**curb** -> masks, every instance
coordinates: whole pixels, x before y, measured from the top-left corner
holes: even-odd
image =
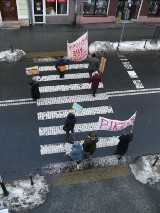
[[[27,53],[27,57],[28,59],[33,58],[40,58],[53,57],[66,56],[67,55],[67,51],[54,51],[52,52],[33,52]]]

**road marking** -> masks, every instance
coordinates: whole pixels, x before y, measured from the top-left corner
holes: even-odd
[[[111,106],[102,106],[98,107],[93,107],[87,108],[83,108],[82,112],[80,113],[72,109],[70,110],[63,110],[55,111],[39,112],[37,114],[38,120],[44,120],[53,119],[66,118],[69,112],[73,112],[76,116],[76,117],[80,116],[95,115],[111,113],[113,113],[113,110]]]
[[[138,78],[137,73],[136,75],[135,71],[127,71],[130,77],[133,78]]]
[[[88,83],[82,83],[78,84],[73,84],[65,85],[49,86],[45,86],[39,87],[40,94],[41,93],[54,92],[65,91],[78,90],[91,89],[91,85]],[[100,81],[98,89],[99,88],[103,88],[103,85]]]
[[[127,62],[128,59],[127,58],[123,59],[120,58],[120,59],[122,62],[122,63],[127,70],[131,70],[129,71],[127,71],[130,77],[133,78],[138,78],[137,74],[136,74],[131,65],[130,62]],[[141,81],[139,80],[133,80],[133,82],[135,86],[137,89],[144,88],[144,87]],[[117,55],[120,57],[123,57],[119,55]],[[126,60],[125,61],[125,62],[122,61]]]
[[[61,126],[55,126],[43,127],[39,127],[39,136],[45,136],[54,135],[65,134],[64,130],[63,129],[63,125]],[[96,130],[96,128],[97,122],[94,122],[90,123],[84,123],[76,124],[74,129],[75,133],[78,132],[84,132]]]
[[[72,64],[66,65],[66,70],[79,69],[87,69],[89,64],[87,63],[83,63],[85,64]],[[55,66],[39,66],[39,70],[38,68],[39,72],[41,72],[44,71],[42,72],[47,71],[56,71],[56,70]]]
[[[68,103],[81,102],[85,102],[101,100],[107,100],[108,98],[107,94],[105,93],[99,93],[95,95],[97,96],[95,97],[92,96],[94,95],[88,94],[83,95],[67,96],[56,97],[48,98],[42,98],[37,100],[37,106],[47,105],[62,104]]]
[[[89,78],[89,74],[87,73],[78,73],[74,74],[65,74],[65,78],[61,79],[60,80],[60,76],[58,75],[52,75],[42,76],[39,80],[40,82],[45,81],[50,81],[61,80],[65,80],[78,79],[84,79]]]
[[[133,80],[133,82],[135,85],[137,89],[144,88],[144,87],[141,81],[139,80]]]
[[[42,170],[43,174],[50,174],[61,173],[74,171],[81,170],[85,170],[92,167],[93,168],[97,168],[109,166],[112,166],[125,164],[125,165],[130,162],[130,158],[128,157],[123,157],[121,161],[118,161],[117,156],[113,155],[112,156],[100,157],[96,158],[92,158],[92,160],[83,160],[79,165],[79,170],[77,167],[77,163],[74,161],[61,162],[57,163],[46,164],[42,166]]]
[[[64,143],[48,144],[44,145],[40,145],[40,151],[41,155],[53,154],[58,153],[63,153],[63,152],[67,155],[69,155],[72,145],[73,144],[67,143],[66,143],[62,142]],[[115,146],[117,145],[119,141],[119,137],[114,136],[112,137],[99,137],[99,140],[97,144],[96,145],[97,148],[102,148],[106,147]],[[82,145],[84,141],[80,141],[81,145]]]
[[[37,106],[49,105],[56,104],[70,103],[77,102],[85,102],[101,100],[107,100],[108,98],[121,96],[142,95],[155,94],[159,94],[160,92],[160,88],[153,88],[149,89],[138,89],[134,90],[116,91],[104,93],[97,93],[95,98],[90,94],[73,96],[69,97],[69,96],[56,97],[50,98],[43,98],[39,99],[35,102],[33,101],[29,101],[33,99],[22,99],[8,100],[0,101],[0,105],[1,107],[6,106],[12,106],[26,104],[36,104],[37,102]],[[26,100],[24,101],[21,100]],[[14,103],[11,103],[12,102]]]

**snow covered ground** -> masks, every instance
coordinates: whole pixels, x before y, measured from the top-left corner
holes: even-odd
[[[16,212],[22,212],[23,210],[30,209],[34,208],[40,205],[45,201],[47,193],[48,193],[48,186],[43,176],[36,175],[33,179],[34,184],[32,186],[30,179],[26,180],[19,180],[9,183],[5,183],[6,188],[9,193],[9,195],[5,197],[1,188],[0,189],[0,209],[7,209],[12,210]]]
[[[160,41],[157,42],[157,44],[153,43],[151,43],[151,40],[145,40],[143,41],[129,41],[121,42],[119,45],[118,50],[121,51],[143,51],[156,50],[160,50]],[[104,52],[104,51],[108,52],[112,52],[117,51],[118,42],[102,41],[94,41],[89,47],[89,53],[91,54],[99,52]],[[26,54],[23,50],[15,49],[13,52],[10,50],[0,52],[0,61],[13,62],[19,61],[20,60],[26,56]]]

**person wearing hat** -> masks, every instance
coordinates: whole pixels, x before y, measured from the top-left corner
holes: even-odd
[[[81,161],[82,159],[82,146],[79,141],[76,141],[72,146],[70,153],[70,159],[77,162],[78,165]]]
[[[83,144],[84,157],[86,158],[90,158],[90,154],[92,156],[96,149],[96,143],[98,142],[98,138],[96,133],[95,131],[91,131],[88,136],[85,140]]]
[[[115,153],[117,156],[118,160],[121,160],[123,155],[127,152],[129,145],[129,144],[133,139],[133,134],[132,132],[127,134],[122,134],[119,138],[119,142],[117,146],[117,149]]]
[[[101,81],[101,76],[100,76],[98,71],[97,71],[93,72],[93,73],[89,83],[91,83],[91,88],[93,96],[94,98],[96,93],[96,92],[98,88],[99,84]]]
[[[89,64],[88,68],[90,77],[92,77],[92,73],[96,70],[99,69],[99,63],[100,65],[99,60],[99,58],[98,60],[95,53],[93,53],[89,59],[89,61],[88,59]]]
[[[63,127],[63,130],[66,131],[66,137],[67,135],[66,140],[68,142],[73,143],[73,142],[75,139],[74,131],[74,127],[77,121],[75,115],[72,113],[70,113],[68,114]],[[70,142],[69,132],[71,131],[72,133],[72,139]]]

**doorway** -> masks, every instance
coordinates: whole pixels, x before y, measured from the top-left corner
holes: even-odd
[[[0,5],[2,20],[5,21],[17,21],[18,19],[17,11],[16,0],[0,0]]]
[[[33,16],[33,24],[41,24],[45,23],[44,12],[44,5],[43,0],[32,0]]]

